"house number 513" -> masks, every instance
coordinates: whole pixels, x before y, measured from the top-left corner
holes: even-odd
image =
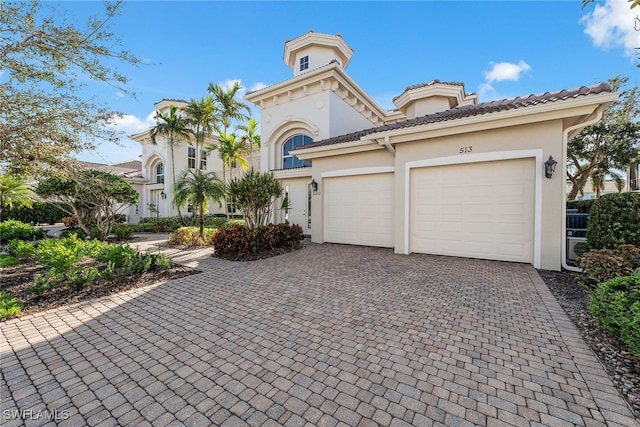
[[[460,147],[459,152],[461,154],[467,153],[471,153],[472,151],[472,146],[462,146],[464,147]]]

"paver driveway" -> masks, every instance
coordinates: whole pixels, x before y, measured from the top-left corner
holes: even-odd
[[[638,425],[584,342],[531,266],[515,264],[419,255],[395,256],[390,250],[336,245],[312,245],[294,253],[252,263],[234,263],[208,258],[204,274],[3,323],[2,330],[2,426],[25,424],[44,424],[35,417],[58,416],[60,425],[336,425],[518,425]]]

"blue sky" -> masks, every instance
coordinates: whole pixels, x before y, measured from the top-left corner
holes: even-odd
[[[292,72],[282,61],[284,42],[310,30],[333,34],[340,33],[355,52],[346,72],[385,109],[394,108],[391,99],[402,92],[406,86],[435,79],[464,82],[466,91],[480,93],[480,102],[595,84],[617,75],[631,77],[631,83],[640,85],[640,73],[633,47],[640,46],[640,32],[634,29],[634,18],[640,14],[639,8],[630,11],[626,0],[609,0],[597,2],[582,10],[580,1],[566,1],[382,2],[243,2],[200,1],[196,2],[147,1],[128,2],[112,27],[126,49],[147,61],[147,65],[136,67],[118,65],[118,69],[130,78],[129,89],[137,94],[135,99],[105,85],[89,84],[88,92],[101,98],[108,106],[125,114],[116,126],[126,134],[144,131],[152,125],[153,104],[163,98],[191,99],[205,96],[209,82],[224,84],[238,79],[247,91],[292,78]],[[102,143],[98,153],[80,153],[79,159],[111,163],[136,159],[140,153],[138,144],[123,137],[124,148]],[[63,2],[55,5],[65,10],[67,17],[98,13],[103,5],[98,2]],[[640,30],[640,19],[635,24]]]

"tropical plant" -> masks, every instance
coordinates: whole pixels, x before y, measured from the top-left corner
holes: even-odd
[[[228,196],[233,199],[236,207],[244,213],[247,228],[252,229],[258,226],[265,225],[270,220],[275,199],[281,196],[283,191],[282,186],[274,177],[273,173],[268,172],[262,173],[252,168],[243,177],[236,179],[232,179],[228,185]]]
[[[188,203],[197,208],[199,216],[199,232],[202,237],[204,226],[204,214],[207,208],[208,202],[211,200],[217,201],[221,206],[221,201],[225,196],[225,185],[217,176],[214,172],[207,173],[197,169],[184,171],[178,180],[174,188],[174,196],[177,206],[182,207]]]
[[[238,130],[243,132],[241,138],[243,142],[247,147],[250,157],[250,164],[252,159],[252,155],[254,147],[261,148],[261,137],[258,132],[257,121],[253,118],[249,118],[248,124],[238,126]]]
[[[0,321],[14,316],[18,316],[21,312],[22,307],[22,303],[16,298],[4,292],[0,292]]]
[[[36,193],[43,198],[48,199],[70,215],[77,218],[78,226],[88,235],[94,235],[100,239],[104,239],[110,233],[120,214],[130,205],[138,201],[139,195],[129,184],[120,177],[106,172],[94,170],[81,170],[64,179],[55,177],[47,179],[41,182],[36,189]],[[95,229],[91,229],[88,225],[95,225]]]
[[[12,209],[22,207],[31,207],[33,200],[33,193],[24,180],[19,177],[6,174],[0,175],[0,219],[2,215],[4,208]]]
[[[220,114],[219,120],[223,127],[223,129],[217,129],[219,132],[223,130],[225,134],[230,127],[232,120],[242,120],[248,117],[242,111],[250,112],[248,105],[242,102],[237,100],[236,96],[242,87],[239,82],[236,81],[232,86],[226,89],[219,85],[212,83],[209,84],[208,89]]]
[[[174,148],[180,146],[182,140],[189,141],[193,132],[189,127],[189,121],[183,116],[177,113],[178,109],[175,105],[171,104],[169,114],[164,114],[159,111],[155,114],[156,125],[150,129],[149,134],[152,144],[157,145],[157,136],[164,136],[170,149],[172,181],[174,185],[176,181],[175,160]],[[181,217],[180,209],[177,214]]]
[[[622,91],[619,99],[611,104],[605,111],[602,118],[598,123],[586,127],[568,143],[567,172],[567,178],[571,183],[572,187],[568,195],[568,200],[573,200],[584,188],[586,184],[592,176],[595,190],[599,196],[605,176],[611,176],[620,183],[620,178],[615,170],[624,170],[637,158],[640,141],[640,89],[636,86],[630,89]],[[619,91],[628,82],[628,78],[616,77],[608,81],[614,91]]]
[[[201,153],[204,148],[204,143],[207,138],[211,137],[216,126],[218,118],[218,112],[212,96],[204,97],[199,100],[192,100],[183,110],[187,115],[187,121],[195,137],[196,147],[196,169],[201,163]]]

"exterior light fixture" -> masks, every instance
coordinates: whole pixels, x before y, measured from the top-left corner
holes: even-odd
[[[549,159],[544,163],[545,169],[545,177],[551,179],[552,176],[555,171],[556,166],[558,162],[554,160],[552,156],[549,156]]]
[[[162,200],[166,199],[167,195],[163,190],[160,194],[161,199],[164,199]]]
[[[312,180],[310,184],[311,184],[312,191],[314,192],[314,193],[318,191],[318,183],[314,180]]]

